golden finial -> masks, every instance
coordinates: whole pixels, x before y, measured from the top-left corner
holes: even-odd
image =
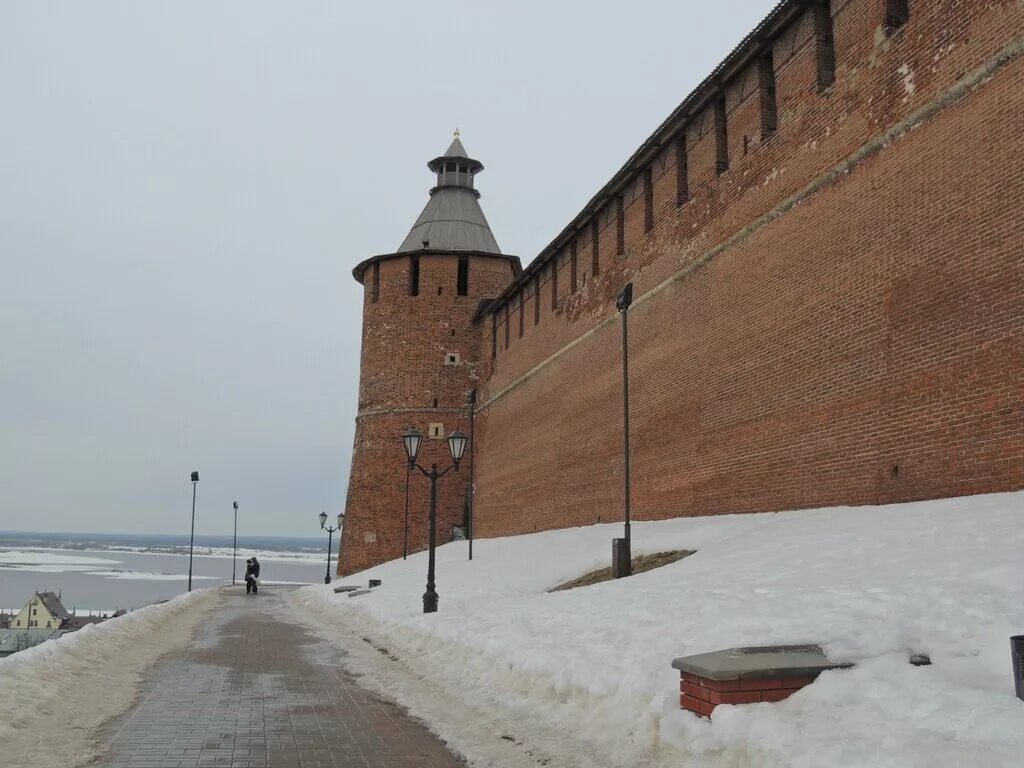
[[[454,138],[458,139],[460,136],[460,132],[458,128],[457,126],[453,132]]]

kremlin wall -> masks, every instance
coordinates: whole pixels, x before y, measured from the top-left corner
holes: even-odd
[[[501,253],[480,207],[474,178],[483,168],[457,140],[429,166],[438,178],[427,205],[398,251],[366,259],[353,272],[365,289],[359,408],[338,573],[347,574],[402,555],[405,538],[406,472],[399,434],[411,425],[428,435],[470,430],[468,394],[475,389],[474,440],[459,471],[440,480],[439,542],[465,523],[471,474],[474,536],[489,537],[622,519],[622,334],[614,299],[625,283],[635,284],[629,326],[633,518],[638,519],[884,503],[1024,488],[1024,141],[1024,5],[1018,0],[835,0],[780,3],[650,136],[545,250],[523,268],[519,259]],[[429,485],[417,474],[409,485],[408,550],[424,549]],[[444,441],[426,438],[421,463],[446,460]]]

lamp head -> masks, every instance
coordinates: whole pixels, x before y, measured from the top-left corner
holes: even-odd
[[[628,309],[632,302],[633,288],[633,284],[628,282],[622,289],[618,295],[616,302],[616,306],[619,312],[624,312]]]
[[[402,438],[407,457],[408,462],[411,467],[415,463],[422,440],[422,434],[414,428],[411,427],[403,433]]]
[[[344,513],[339,513],[337,516],[337,526],[339,529],[342,527],[344,518],[345,517]]]
[[[239,506],[237,501],[234,501],[233,504],[233,508],[236,512],[238,510]]]
[[[456,430],[450,434],[447,439],[448,447],[456,470],[462,458],[468,441],[466,435],[460,431]]]
[[[319,520],[321,528],[324,528],[327,520],[327,516],[326,512],[321,512],[319,516]]]
[[[191,473],[191,480],[194,484],[195,483],[199,481],[199,473],[198,471],[194,471],[192,472]]]

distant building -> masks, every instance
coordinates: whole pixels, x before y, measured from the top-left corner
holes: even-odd
[[[80,616],[67,611],[57,593],[49,592],[37,592],[16,615],[0,614],[0,658],[4,657],[90,625],[99,623],[125,615],[128,612],[120,608],[110,615],[105,614]]]
[[[74,617],[66,610],[57,594],[52,592],[37,593],[25,605],[10,623],[10,629],[61,629],[66,622]]]
[[[51,639],[56,639],[71,630],[53,629],[25,629],[21,630],[9,629],[2,629],[0,633],[0,659],[12,654],[38,645]]]

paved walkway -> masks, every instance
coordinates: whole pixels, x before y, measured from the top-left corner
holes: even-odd
[[[339,665],[340,652],[308,633],[304,628],[275,617],[273,609],[282,587],[262,589],[258,597],[246,597],[243,590],[226,595],[222,609],[212,614],[191,646],[164,658],[145,675],[139,701],[131,711],[108,725],[103,735],[112,750],[93,765],[109,768],[203,768],[222,765],[232,768],[356,768],[449,768],[463,765],[432,734],[398,708],[360,687]]]

